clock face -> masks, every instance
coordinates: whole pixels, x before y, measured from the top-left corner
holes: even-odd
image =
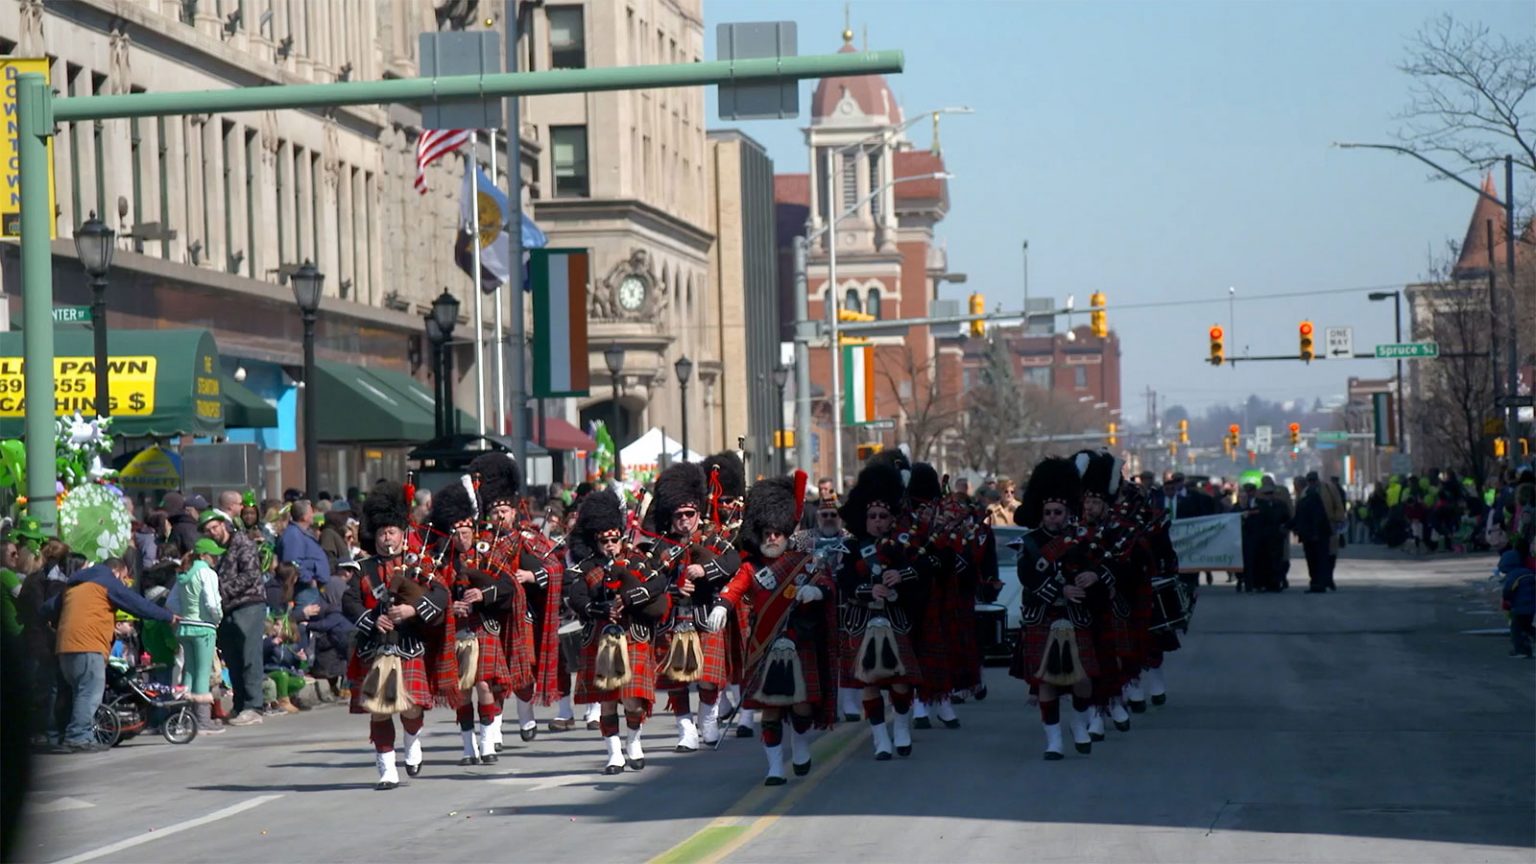
[[[639,276],[628,276],[620,283],[617,296],[620,306],[628,311],[638,311],[644,303],[646,292],[645,282]]]

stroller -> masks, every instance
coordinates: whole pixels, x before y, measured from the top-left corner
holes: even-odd
[[[147,680],[150,672],[165,668],[163,664],[133,665],[119,658],[111,658],[106,667],[107,681],[105,695],[94,716],[96,738],[103,746],[112,747],[147,730],[158,728],[161,735],[171,744],[186,744],[197,738],[198,726],[190,702],[184,695],[179,696],[171,686]]]

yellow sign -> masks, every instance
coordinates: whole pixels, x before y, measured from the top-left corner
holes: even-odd
[[[130,492],[147,491],[171,491],[181,488],[182,482],[180,470],[171,455],[157,446],[150,446],[135,456],[119,474],[118,483],[125,490]]]
[[[111,412],[115,416],[148,416],[154,413],[157,358],[153,356],[108,357],[108,388]],[[78,413],[88,417],[95,416],[95,363],[92,357],[54,357],[55,416]],[[23,417],[25,408],[24,361],[17,357],[0,358],[0,417]]]
[[[195,391],[194,411],[200,419],[216,422],[223,422],[223,403],[220,379],[214,365],[213,356],[204,355],[200,358],[201,366],[194,380]]]
[[[3,186],[0,190],[0,237],[19,237],[21,196],[20,183],[20,163],[18,146],[19,126],[17,114],[16,78],[21,74],[36,73],[48,77],[48,60],[41,58],[24,59],[0,57],[0,80],[4,83],[0,94],[0,109],[3,113],[5,125],[4,135],[0,135],[0,176],[3,180]],[[53,139],[50,135],[47,140],[49,229],[50,239],[56,239],[56,193],[54,177],[54,158]]]

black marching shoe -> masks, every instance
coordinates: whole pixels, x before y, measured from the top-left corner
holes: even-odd
[[[489,765],[497,764],[498,758],[494,752],[490,754],[482,754],[480,758],[482,764]]]
[[[534,741],[538,734],[538,728],[537,725],[521,729],[519,733],[522,741],[529,742]]]
[[[766,787],[773,787],[785,785],[787,782],[787,778],[775,776],[770,776],[765,779],[763,785]]]
[[[1113,724],[1117,731],[1124,732],[1128,732],[1131,727],[1131,723],[1129,719],[1125,721],[1113,721]]]
[[[918,717],[913,719],[913,728],[918,729],[932,729],[931,719],[925,716],[923,717]]]
[[[805,776],[809,774],[812,766],[812,762],[807,762],[803,764],[792,763],[792,770],[796,776]]]
[[[1075,748],[1079,754],[1088,755],[1092,753],[1092,741],[1085,743],[1080,743],[1074,742]]]
[[[1045,751],[1043,757],[1045,761],[1057,761],[1062,760],[1065,758],[1063,753],[1052,751]]]
[[[609,776],[621,774],[625,771],[625,766],[615,764],[611,764],[604,767],[602,774]]]
[[[753,728],[739,725],[736,727],[735,736],[738,738],[751,738],[755,737],[755,732]]]
[[[983,684],[973,688],[972,695],[978,702],[983,701],[987,698],[988,688]]]
[[[940,718],[943,725],[949,729],[956,729],[961,727],[961,721],[957,718],[946,720]]]
[[[913,748],[909,745],[905,746],[900,746],[896,747],[896,753],[903,758],[910,757]]]
[[[386,791],[398,788],[399,783],[390,781],[380,780],[375,785],[374,789],[377,791]]]
[[[1143,700],[1134,700],[1127,703],[1132,713],[1145,713],[1147,710],[1147,703]]]
[[[463,756],[458,761],[458,765],[462,767],[471,766],[479,764],[481,760],[476,756]]]
[[[1161,706],[1165,704],[1167,700],[1166,694],[1155,694],[1150,696],[1151,704],[1155,706]]]
[[[883,751],[881,752],[877,752],[874,758],[877,761],[891,761],[893,757],[892,753]]]
[[[406,764],[406,772],[409,777],[417,777],[421,772],[424,763],[414,765]]]
[[[1106,736],[1102,733],[1094,733],[1090,732],[1090,743],[1096,743],[1106,741]]]

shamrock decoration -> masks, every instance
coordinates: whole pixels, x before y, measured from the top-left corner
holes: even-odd
[[[131,538],[132,524],[125,500],[105,485],[88,484],[72,489],[65,498],[59,512],[60,537],[74,551],[85,556],[90,563],[100,563],[108,558],[120,556],[126,552]]]

